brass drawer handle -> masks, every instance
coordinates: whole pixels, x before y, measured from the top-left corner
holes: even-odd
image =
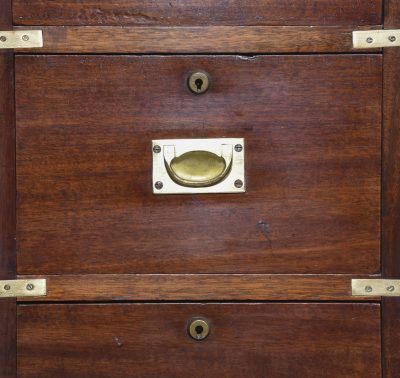
[[[201,150],[187,152],[179,156],[176,156],[175,146],[164,146],[164,158],[167,170],[171,178],[180,185],[188,187],[206,187],[211,186],[223,180],[229,172],[232,164],[233,145],[221,145],[221,156],[212,152]]]
[[[205,193],[245,193],[244,138],[218,138],[216,139],[187,139],[153,140],[153,193],[158,194],[182,194]]]
[[[201,341],[207,338],[210,332],[210,327],[207,321],[203,319],[195,319],[190,322],[188,329],[188,332],[191,337],[195,340],[197,341]]]

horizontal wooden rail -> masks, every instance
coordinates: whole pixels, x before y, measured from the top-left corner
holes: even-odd
[[[353,50],[352,43],[352,33],[355,28],[347,27],[332,27],[264,26],[218,26],[196,27],[106,27],[86,26],[76,27],[49,26],[32,28],[43,30],[44,47],[33,51],[41,53],[203,53],[319,53],[358,52],[362,50]],[[374,29],[381,29],[381,26],[372,26],[357,29],[357,30]],[[24,30],[24,27],[16,27],[15,30]]]
[[[47,278],[47,297],[42,297],[25,299],[21,298],[20,301],[115,301],[174,301],[189,300],[193,301],[222,300],[234,301],[239,300],[269,300],[273,301],[290,300],[320,300],[369,301],[380,298],[352,297],[351,278],[378,278],[378,276],[368,276],[358,277],[347,275],[287,275],[239,274],[156,274],[142,275],[130,274],[128,275],[71,275],[49,276],[22,276],[18,278]]]

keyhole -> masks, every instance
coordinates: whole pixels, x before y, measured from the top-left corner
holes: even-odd
[[[201,91],[203,84],[203,80],[201,79],[196,79],[195,82],[196,88],[197,86],[197,91]]]
[[[202,326],[196,326],[195,330],[198,335],[201,335],[202,334],[204,330]]]

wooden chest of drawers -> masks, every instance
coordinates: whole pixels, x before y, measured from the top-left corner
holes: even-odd
[[[45,0],[1,0],[0,26],[0,221],[0,377],[336,377],[399,377],[400,359],[398,352],[400,299],[384,297],[400,295],[400,198],[399,135],[400,47],[375,48],[377,30],[400,28],[400,4],[395,0],[296,0],[230,1]],[[351,33],[369,31],[364,50],[356,47]],[[221,163],[221,176],[205,181]],[[3,49],[10,39],[19,40],[14,49]],[[394,30],[387,42],[396,45],[398,32]],[[44,46],[33,46],[41,31]]]

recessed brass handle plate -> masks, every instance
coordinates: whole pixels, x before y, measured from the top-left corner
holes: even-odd
[[[194,340],[199,341],[203,340],[207,338],[210,332],[210,327],[207,321],[203,319],[195,319],[190,322],[188,329],[189,334]]]
[[[205,193],[245,193],[245,174],[244,159],[245,147],[243,138],[219,138],[217,139],[186,139],[164,140],[153,140],[152,144],[153,158],[153,194],[182,194]]]

